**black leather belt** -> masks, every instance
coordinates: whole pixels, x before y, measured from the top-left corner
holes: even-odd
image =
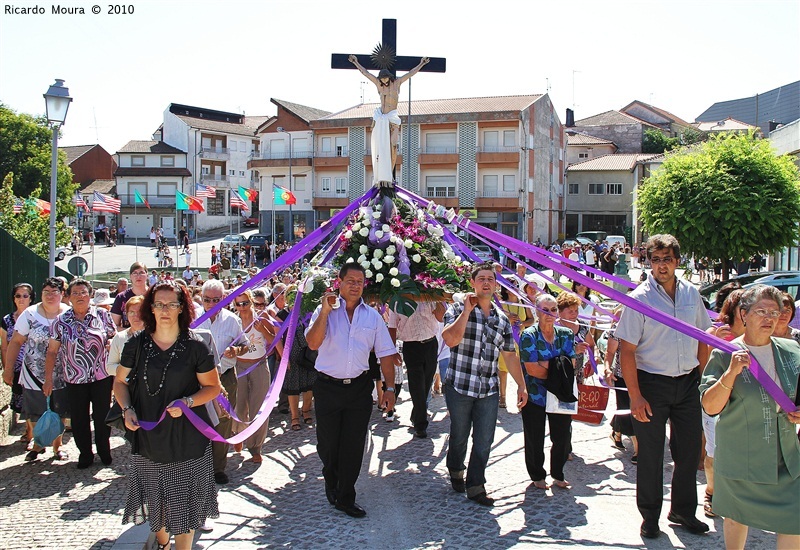
[[[345,378],[347,379],[336,378],[320,372],[317,373],[318,377],[324,380],[344,385],[348,385],[355,381],[360,379],[368,375],[370,371],[364,371],[358,376],[354,378]]]
[[[407,344],[405,343],[414,344],[426,344],[437,340],[436,336],[420,341],[409,341],[407,342],[405,341],[402,343]]]

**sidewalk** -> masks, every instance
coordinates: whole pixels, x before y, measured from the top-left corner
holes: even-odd
[[[398,405],[399,422],[385,423],[377,410],[373,414],[362,473],[357,486],[359,503],[368,511],[367,517],[355,520],[334,509],[325,499],[320,463],[315,453],[315,430],[308,426],[297,432],[288,431],[288,415],[273,415],[262,465],[243,460],[250,454],[232,454],[229,460],[230,483],[219,491],[221,518],[211,521],[212,533],[198,534],[196,548],[235,549],[284,547],[301,548],[523,548],[535,545],[553,549],[570,543],[598,548],[722,548],[722,519],[708,520],[713,530],[705,536],[696,536],[666,522],[670,495],[666,487],[661,538],[645,543],[638,533],[641,520],[635,505],[635,466],[630,463],[630,450],[623,453],[611,448],[607,423],[600,427],[573,423],[574,461],[567,464],[566,473],[573,489],[541,491],[533,488],[525,470],[521,418],[513,407],[499,411],[498,425],[487,473],[487,490],[498,500],[494,509],[481,508],[450,489],[445,462],[449,422],[443,396],[431,399],[432,419],[428,439],[415,439],[408,423],[411,405],[407,398]],[[147,528],[120,525],[126,492],[127,448],[121,437],[112,438],[114,465],[104,469],[98,462],[86,471],[75,469],[77,451],[71,439],[65,447],[72,456],[68,463],[53,462],[50,449],[41,460],[25,464],[21,442],[0,446],[0,547],[9,550],[33,548],[138,550],[144,548],[149,532]],[[751,529],[749,547],[774,547],[775,536]],[[698,496],[702,496],[705,481],[703,472],[698,472]],[[667,458],[665,480],[670,480],[672,466]]]

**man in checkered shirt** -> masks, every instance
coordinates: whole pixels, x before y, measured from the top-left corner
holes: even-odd
[[[485,488],[485,471],[494,437],[499,402],[498,359],[502,353],[510,374],[518,386],[518,410],[527,403],[528,397],[518,356],[515,350],[511,323],[503,311],[492,302],[496,283],[495,270],[490,262],[474,266],[471,276],[474,291],[465,295],[464,304],[454,303],[448,309],[444,318],[443,340],[451,349],[451,359],[443,382],[445,396],[451,421],[447,463],[453,489],[458,492],[466,492],[469,499],[485,506],[492,506],[495,500],[488,497]],[[473,446],[465,479],[465,459],[470,430],[473,434]]]

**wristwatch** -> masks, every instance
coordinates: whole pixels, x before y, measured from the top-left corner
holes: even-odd
[[[194,401],[192,397],[188,396],[184,398],[186,405],[190,408],[192,408],[194,404]]]
[[[390,392],[395,393],[395,387],[389,387],[384,390],[386,392]]]

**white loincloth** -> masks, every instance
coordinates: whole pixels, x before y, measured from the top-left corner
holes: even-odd
[[[373,172],[373,185],[378,185],[383,182],[391,183],[393,179],[392,177],[391,130],[390,124],[400,125],[401,121],[396,109],[384,114],[380,108],[376,108],[373,115],[374,125],[372,129],[371,142],[371,152]]]

